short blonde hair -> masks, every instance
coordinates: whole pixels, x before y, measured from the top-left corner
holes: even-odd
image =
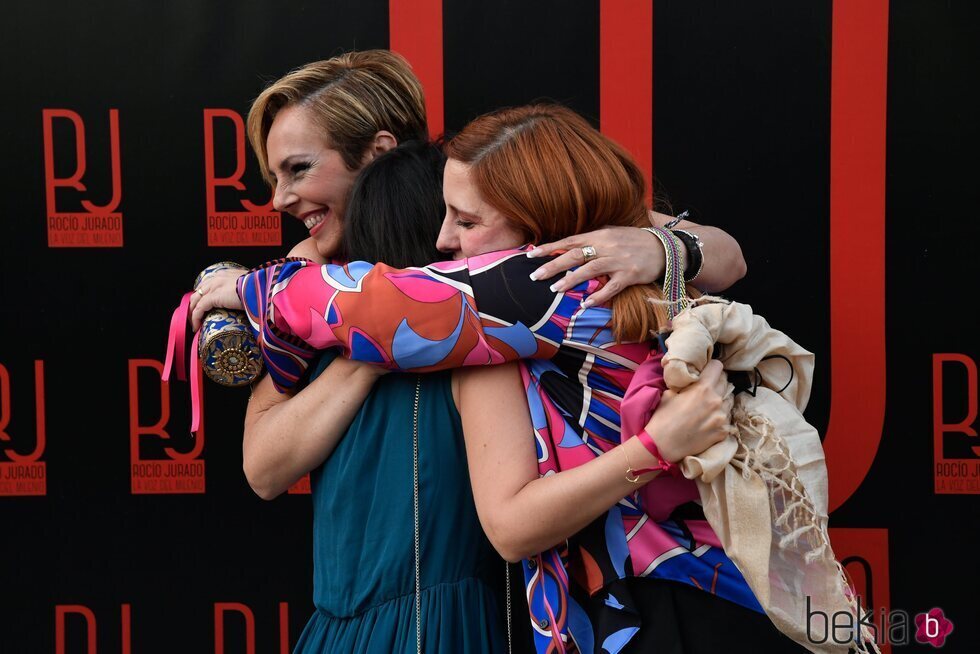
[[[266,142],[273,121],[278,113],[285,108],[296,105],[305,106],[330,143],[342,156],[348,168],[355,170],[360,168],[363,155],[376,133],[382,130],[390,131],[399,142],[414,139],[428,139],[422,87],[407,61],[398,53],[377,49],[346,53],[330,59],[311,63],[290,72],[266,88],[254,101],[248,115],[247,128],[249,139],[258,159],[263,177],[271,183]]]

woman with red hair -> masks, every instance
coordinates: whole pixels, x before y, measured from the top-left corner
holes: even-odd
[[[659,285],[628,287],[603,308],[576,314],[570,335],[580,334],[581,344],[564,343],[555,357],[461,370],[459,400],[475,503],[484,529],[497,550],[509,561],[522,561],[537,651],[567,651],[572,640],[580,651],[676,652],[799,651],[771,623],[701,513],[696,483],[666,471],[685,456],[702,452],[723,438],[728,408],[722,400],[728,385],[717,361],[712,363],[692,395],[667,392],[646,428],[654,443],[636,434],[627,438],[619,429],[621,394],[638,362],[663,354],[651,336],[667,326],[663,297]],[[484,250],[493,233],[493,247],[555,240],[604,225],[644,226],[646,217],[644,177],[629,155],[572,111],[552,104],[501,110],[476,119],[448,144],[443,186],[447,212],[437,247],[459,258]],[[644,506],[635,491],[648,482],[658,501],[655,507]]]
[[[526,245],[612,225],[647,225],[643,176],[627,153],[566,108],[544,105],[495,112],[474,121],[448,144],[444,189],[447,212],[437,246],[456,260],[403,271],[381,265],[315,266],[307,261],[278,262],[241,277],[237,290],[257,332],[273,379],[280,388],[293,387],[319,348],[341,347],[349,356],[393,369],[424,371],[521,361],[459,374],[458,393],[478,514],[491,541],[506,558],[523,561],[535,643],[538,651],[737,651],[742,641],[753,651],[797,649],[774,629],[699,512],[693,483],[661,472],[686,454],[699,452],[724,437],[726,385],[719,366],[710,368],[699,383],[678,395],[667,393],[645,432],[621,442],[619,406],[634,369],[658,347],[651,337],[665,322],[659,306],[648,301],[664,297],[656,286],[636,287],[616,296],[608,307],[589,301],[603,283],[589,280],[564,289],[556,279],[536,281]],[[652,516],[636,501],[635,490],[655,477],[668,501]],[[674,236],[659,232],[668,248]]]

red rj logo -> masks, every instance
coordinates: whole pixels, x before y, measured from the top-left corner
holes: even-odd
[[[158,379],[162,375],[163,365],[160,361],[144,359],[130,359],[129,364],[130,439],[131,457],[131,494],[189,494],[205,492],[205,463],[201,456],[205,440],[204,422],[203,417],[191,451],[182,452],[168,446],[161,448],[165,458],[157,459],[143,459],[140,447],[149,436],[168,442],[172,438],[166,429],[170,417],[169,386],[168,382],[160,381],[160,419],[152,425],[140,425],[139,404],[139,369],[149,368],[155,371]],[[203,393],[201,403],[203,414]]]
[[[57,204],[57,189],[68,188],[85,193],[88,189],[81,179],[86,175],[87,157],[84,121],[76,112],[66,109],[43,109],[42,113],[45,169],[45,178],[48,242],[48,247],[119,247],[123,246],[122,214],[117,211],[121,200],[121,177],[119,123],[119,112],[115,109],[109,109],[110,162],[111,168],[111,199],[104,205],[96,205],[87,199],[80,199],[81,210],[75,211],[59,211]],[[67,120],[71,123],[74,134],[75,155],[74,172],[67,177],[57,177],[56,170],[54,123],[56,119]]]
[[[205,172],[208,237],[208,246],[281,246],[281,214],[273,209],[271,197],[265,205],[256,205],[247,199],[238,198],[239,206],[245,210],[218,211],[217,191],[223,187],[245,192],[246,187],[241,180],[245,172],[246,160],[244,125],[242,118],[237,112],[227,109],[204,109]],[[216,170],[215,123],[219,118],[231,121],[234,130],[235,144],[235,169],[229,177],[218,177]]]
[[[238,613],[244,619],[244,631],[246,647],[246,654],[255,654],[256,648],[255,623],[256,623],[255,615],[250,607],[246,604],[234,602],[214,602],[214,632],[215,636],[214,649],[215,654],[226,654],[225,642],[226,614],[231,613]],[[279,654],[286,654],[290,653],[289,638],[289,614],[287,602],[279,602]]]
[[[934,353],[933,358],[933,399],[934,493],[939,494],[980,494],[980,442],[975,426],[978,414],[978,370],[976,361],[968,355],[960,353]],[[945,396],[950,389],[953,397],[964,395],[965,403],[953,410],[954,416],[948,415],[944,409]]]
[[[7,446],[0,449],[7,460],[0,460],[0,496],[13,496],[46,495],[46,463],[40,460],[46,445],[44,389],[44,368],[42,360],[36,360],[34,364],[35,380],[35,444],[33,450],[26,454],[18,453],[15,448]],[[10,445],[13,439],[7,432],[11,417],[11,389],[10,375],[6,367],[0,364],[0,444]]]

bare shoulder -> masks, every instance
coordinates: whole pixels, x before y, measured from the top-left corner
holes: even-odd
[[[321,255],[317,249],[315,241],[313,237],[309,237],[295,245],[289,252],[287,256],[292,257],[300,257],[308,259],[320,264],[326,263],[325,258]]]

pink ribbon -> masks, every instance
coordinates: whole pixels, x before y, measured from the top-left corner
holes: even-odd
[[[645,426],[660,403],[663,392],[666,388],[663,377],[663,370],[661,362],[664,353],[655,347],[637,369],[625,393],[620,407],[621,421],[621,441],[627,441],[632,435],[636,435],[645,448],[659,461],[657,465],[641,472],[647,472],[657,469],[666,471],[672,466],[662,458],[653,439],[646,431]]]
[[[192,414],[190,431],[194,434],[199,430],[201,414],[201,392],[202,370],[194,347],[187,356],[186,352],[187,325],[190,300],[194,292],[188,292],[182,298],[171,319],[167,349],[162,376],[163,381],[169,381],[175,360],[177,380],[187,381],[187,366],[184,361],[186,355],[191,371],[190,390]],[[193,343],[197,344],[200,333],[199,329],[193,336]]]
[[[652,467],[642,471],[633,471],[638,474],[659,469],[664,472],[638,491],[644,512],[656,522],[668,519],[675,508],[687,502],[699,499],[699,493],[696,484],[682,475],[678,467],[663,459],[651,435],[646,431],[645,426],[658,406],[666,389],[661,362],[663,350],[653,349],[636,371],[620,405],[622,432],[622,437],[624,441],[635,435],[649,452],[658,460]]]
[[[644,428],[635,435],[644,446],[658,461],[653,467],[632,471],[637,475],[657,470],[666,471],[671,470],[671,464],[666,461],[660,454],[657,446],[648,432]]]

